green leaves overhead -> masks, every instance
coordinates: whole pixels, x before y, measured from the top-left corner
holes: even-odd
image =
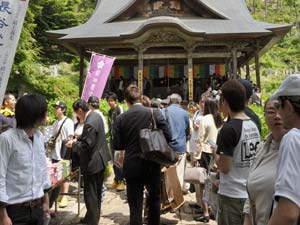
[[[74,77],[74,72],[70,69],[67,75],[71,76],[67,81],[59,82],[60,77],[50,77],[45,71],[49,65],[58,64],[62,62],[68,62],[77,61],[76,56],[51,41],[46,34],[46,31],[51,30],[62,29],[78,25],[84,23],[90,16],[96,5],[96,0],[30,0],[27,12],[14,61],[7,90],[17,95],[26,92],[37,92],[44,95],[50,99],[55,98],[60,95],[78,95],[78,79]]]

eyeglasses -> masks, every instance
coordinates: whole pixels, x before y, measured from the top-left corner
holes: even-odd
[[[266,109],[265,114],[272,117],[277,116],[275,115],[279,112],[276,110],[267,110]]]

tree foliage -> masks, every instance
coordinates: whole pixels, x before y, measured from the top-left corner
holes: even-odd
[[[78,57],[50,40],[46,34],[46,31],[68,28],[82,24],[89,18],[96,6],[97,0],[30,0],[28,9],[13,66],[8,86],[8,90],[17,94],[21,94],[24,92],[36,92],[44,95],[49,99],[55,99],[63,97],[76,99],[78,95],[78,61]],[[300,70],[300,46],[299,17],[300,4],[299,0],[247,0],[246,2],[250,11],[255,19],[266,22],[286,24],[290,23],[294,25],[292,31],[282,40],[261,58],[262,73],[267,74],[268,69],[276,70],[293,69],[297,66]],[[65,71],[59,71],[59,77],[50,76],[49,66],[65,62],[72,64]],[[270,91],[277,87],[278,83],[275,79],[271,79],[266,83],[262,83],[265,90]]]
[[[7,90],[21,96],[25,92],[34,92],[39,93],[45,96],[49,99],[54,99],[60,96],[78,96],[78,79],[75,75],[77,71],[69,70],[65,75],[66,77],[59,77],[57,78],[49,76],[45,71],[48,65],[57,64],[63,62],[78,62],[77,56],[69,52],[50,40],[46,34],[46,31],[66,28],[79,25],[85,22],[94,10],[96,4],[96,0],[44,0],[31,0],[29,4],[13,65],[9,81]]]

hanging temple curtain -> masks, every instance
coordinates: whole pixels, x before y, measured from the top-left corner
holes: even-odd
[[[181,64],[171,65],[144,65],[143,76],[148,79],[158,79],[167,77],[173,79],[188,78],[188,69],[187,65]],[[193,78],[197,79],[202,78],[206,78],[210,75],[223,76],[228,72],[228,65],[222,64],[193,64]],[[137,79],[138,66],[129,65],[123,66],[125,65],[115,65],[112,70],[111,75],[118,81],[122,76],[124,80],[133,79]]]

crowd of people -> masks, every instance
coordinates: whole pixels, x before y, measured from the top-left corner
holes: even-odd
[[[106,166],[112,159],[114,174],[113,183],[107,187],[119,191],[126,190],[130,212],[129,225],[140,225],[144,223],[151,225],[159,225],[162,208],[162,184],[165,171],[174,167],[177,185],[176,194],[183,194],[194,189],[196,193],[195,203],[189,205],[200,214],[193,220],[206,223],[213,219],[220,225],[299,225],[300,199],[300,151],[300,75],[290,75],[264,105],[264,116],[270,134],[262,141],[260,119],[247,105],[252,101],[261,106],[261,101],[253,98],[255,90],[249,80],[227,80],[216,92],[209,88],[201,96],[198,102],[189,102],[186,110],[182,103],[182,97],[174,92],[165,99],[148,99],[136,85],[129,85],[124,91],[124,98],[129,110],[125,112],[118,103],[116,93],[109,93],[105,99],[110,107],[107,120],[99,108],[99,99],[93,95],[86,101],[78,98],[72,106],[76,120],[66,117],[67,105],[61,100],[52,105],[55,110],[56,121],[43,133],[38,129],[47,123],[48,107],[45,97],[34,94],[27,94],[16,100],[12,94],[5,95],[1,112],[0,159],[0,225],[42,225],[45,215],[52,215],[50,210],[54,201],[60,200],[59,208],[68,206],[67,196],[60,197],[59,193],[67,193],[69,186],[66,182],[56,189],[52,189],[47,170],[47,148],[50,153],[48,157],[54,163],[70,157],[70,152],[62,156],[61,146],[66,146],[72,154],[72,159],[76,155],[83,178],[84,199],[87,210],[86,215],[78,222],[82,224],[95,225],[99,224],[104,185],[104,175]],[[178,160],[174,165],[167,167],[143,157],[140,141],[140,130],[152,127],[153,121],[162,132],[170,147],[177,155]],[[185,173],[187,166],[203,168],[209,178],[214,172],[216,179],[210,183],[186,184]],[[216,199],[209,198],[211,192],[216,195]],[[147,212],[144,217],[143,221],[143,210]],[[147,203],[143,204],[146,195]]]

